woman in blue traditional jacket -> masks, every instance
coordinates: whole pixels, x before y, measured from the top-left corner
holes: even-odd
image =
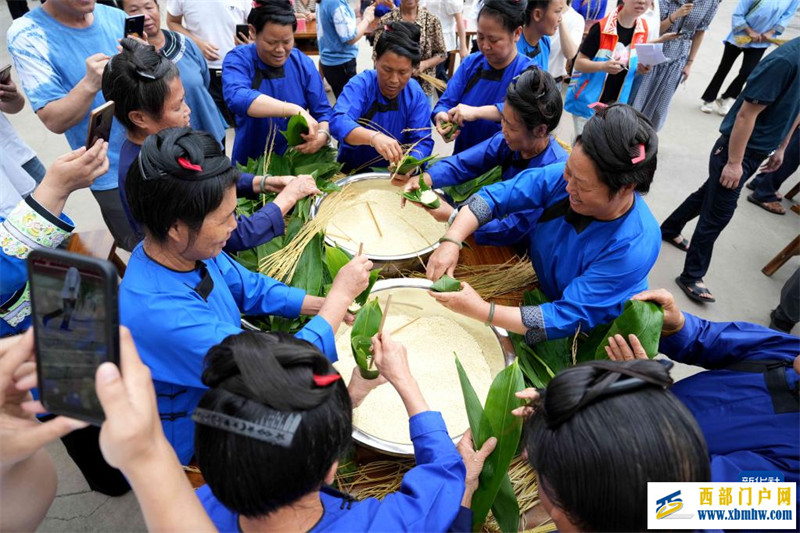
[[[550,302],[535,306],[512,307],[486,302],[466,283],[460,292],[433,294],[437,300],[453,310],[526,336],[530,344],[574,334],[579,329],[587,331],[602,323],[607,323],[621,314],[624,304],[632,295],[647,288],[647,275],[657,259],[660,248],[660,232],[657,222],[640,195],[648,192],[656,168],[658,141],[656,134],[647,118],[623,103],[598,110],[576,142],[567,162],[524,171],[511,180],[485,187],[466,202],[427,264],[427,277],[436,281],[444,274],[453,275],[463,241],[479,227],[493,219],[518,211],[537,209],[544,210],[529,235],[530,256],[542,290]]]
[[[119,293],[120,321],[130,329],[143,360],[150,367],[158,397],[158,407],[166,435],[185,465],[192,457],[193,424],[190,415],[205,388],[200,379],[204,356],[209,348],[231,334],[240,332],[240,314],[296,317],[300,314],[316,316],[296,335],[315,344],[332,360],[337,358],[333,335],[346,314],[347,307],[366,286],[371,263],[362,257],[354,258],[337,276],[326,299],[306,295],[304,291],[289,287],[266,276],[248,271],[221,250],[237,224],[234,214],[237,204],[235,190],[238,174],[213,138],[202,132],[193,132],[187,128],[171,128],[147,138],[129,176],[126,186],[133,213],[145,228],[145,239],[133,251]]]
[[[308,343],[278,335],[248,332],[229,337],[210,350],[202,380],[209,388],[195,410],[197,459],[207,484],[196,492],[219,532],[256,531],[374,532],[415,531],[430,533],[446,531],[463,510],[460,506],[465,489],[465,464],[449,436],[441,414],[430,410],[409,370],[404,346],[392,341],[387,334],[374,336],[372,347],[375,363],[383,378],[397,390],[408,412],[411,436],[417,463],[404,477],[400,489],[380,501],[374,498],[359,501],[331,487],[340,459],[351,443],[352,409],[379,380],[365,380],[355,371],[348,387],[321,353]]]
[[[131,166],[135,163],[145,138],[166,128],[188,126],[193,113],[187,102],[186,94],[179,71],[171,61],[156,52],[154,48],[131,39],[122,39],[120,43],[121,51],[108,62],[103,74],[102,87],[105,99],[115,102],[115,116],[126,129],[126,138],[120,150],[118,169],[119,173],[119,190],[126,216],[135,236],[131,249],[143,239],[144,231],[132,214],[126,192],[126,181]],[[242,173],[237,184],[237,196],[252,197],[260,193],[277,192],[276,198],[249,217],[238,216],[237,226],[226,244],[225,251],[232,252],[251,249],[284,233],[285,227],[283,218],[299,199],[319,192],[311,176],[258,176]],[[213,110],[219,112],[212,100]]]
[[[256,1],[248,17],[251,35],[256,36],[253,44],[236,47],[225,56],[222,73],[223,91],[227,105],[236,118],[236,133],[232,156],[234,162],[246,165],[249,159],[258,159],[268,149],[282,155],[287,147],[286,139],[276,132],[286,130],[289,116],[301,114],[309,124],[309,133],[302,135],[305,142],[295,147],[301,153],[316,153],[331,140],[328,126],[331,110],[320,75],[312,60],[294,47],[294,33],[297,23],[293,8],[288,0],[274,0],[267,2]]]
[[[455,141],[454,154],[458,153],[483,141],[500,131],[502,101],[511,80],[533,63],[531,59],[518,52],[516,44],[521,34],[526,5],[525,0],[487,0],[479,12],[477,22],[477,39],[479,51],[470,55],[464,60],[448,83],[447,88],[432,111],[431,118],[439,133],[446,142]],[[460,128],[451,135],[451,128],[443,123],[457,124]]]
[[[490,138],[460,153],[444,159],[432,165],[423,175],[425,182],[436,188],[458,185],[478,177],[499,165],[502,169],[501,180],[507,181],[526,169],[537,168],[566,161],[568,155],[551,133],[558,125],[562,112],[562,100],[559,90],[550,74],[536,67],[530,67],[509,84],[503,111],[502,130]],[[538,216],[538,211],[526,211],[511,214],[502,219],[492,221],[479,229],[475,234],[476,241],[481,244],[506,245],[514,244],[525,238]],[[454,211],[453,206],[443,203],[440,208],[431,212],[438,220],[447,222]],[[408,180],[405,191],[410,191],[419,187],[418,180]]]
[[[385,166],[400,161],[410,146],[414,146],[408,154],[420,159],[427,157],[431,154],[434,142],[430,135],[429,108],[427,97],[418,82],[410,77],[420,61],[420,28],[414,24],[406,22],[389,23],[375,45],[375,70],[367,70],[352,78],[344,88],[336,103],[330,129],[339,143],[339,161],[344,163],[344,172]]]

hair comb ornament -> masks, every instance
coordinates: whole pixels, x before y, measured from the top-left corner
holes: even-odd
[[[262,406],[261,407],[268,412],[267,416],[257,423],[201,408],[196,408],[191,418],[195,423],[264,442],[286,448],[291,447],[293,440],[302,418],[301,413],[289,413],[276,411]]]
[[[192,163],[187,159],[183,157],[178,157],[177,162],[181,167],[187,170],[192,170],[198,172],[202,172],[203,170],[202,166]]]
[[[645,160],[646,156],[646,153],[644,144],[640,143],[637,148],[639,152],[637,156],[631,159],[631,163],[633,164],[637,164]]]
[[[322,375],[313,374],[313,379],[314,383],[319,387],[326,387],[335,382],[341,379],[341,375],[337,373]]]
[[[588,105],[588,108],[593,109],[597,109],[602,110],[608,108],[607,104],[598,101]]]

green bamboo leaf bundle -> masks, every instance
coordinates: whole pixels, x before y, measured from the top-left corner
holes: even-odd
[[[400,174],[405,175],[421,168],[426,163],[437,157],[433,155],[420,159],[410,155],[405,155],[399,163],[391,163],[387,169],[394,174]]]
[[[613,321],[610,328],[603,337],[603,342],[596,348],[595,359],[607,359],[605,348],[608,344],[608,338],[620,333],[628,342],[628,335],[633,334],[637,336],[648,356],[652,358],[657,356],[663,322],[663,309],[655,303],[635,300],[630,300],[625,303],[623,313]]]
[[[302,136],[303,134],[307,134],[309,130],[308,122],[302,114],[298,113],[297,115],[293,115],[289,120],[287,126],[287,130],[279,132],[284,136],[289,146],[296,146],[305,142]]]
[[[519,508],[508,473],[509,467],[518,447],[522,430],[522,420],[512,415],[511,411],[523,403],[514,394],[524,387],[522,374],[516,362],[502,370],[494,379],[487,396],[485,408],[482,407],[465,371],[456,356],[456,363],[474,443],[476,449],[481,448],[488,438],[493,436],[499,440],[494,452],[487,458],[480,476],[479,487],[472,498],[473,530],[480,531],[490,509],[504,533],[518,530]]]
[[[460,203],[465,201],[471,196],[476,193],[482,188],[488,185],[501,181],[502,172],[502,168],[498,165],[480,176],[466,182],[457,185],[441,188],[445,193],[450,196],[455,203]]]
[[[430,287],[430,290],[436,292],[457,292],[461,290],[461,283],[460,281],[445,274]]]
[[[350,340],[352,352],[360,371],[362,377],[366,379],[374,379],[379,376],[379,372],[370,368],[370,363],[372,359],[372,355],[370,351],[372,337],[378,333],[382,316],[382,312],[377,297],[364,305],[358,313],[352,328]]]
[[[460,127],[457,123],[445,121],[441,123],[442,128],[450,128],[445,132],[444,137],[447,141],[451,140],[454,135],[459,131]]]
[[[439,196],[436,193],[424,180],[421,174],[418,179],[419,188],[412,191],[403,193],[403,197],[415,203],[421,204],[426,207],[433,209],[438,208],[441,204]]]
[[[335,278],[341,268],[353,258],[347,252],[338,247],[325,246],[325,263],[329,273],[330,273],[331,279]],[[380,269],[370,271],[368,284],[367,288],[353,300],[359,306],[363,306],[367,301],[372,289],[380,274]]]

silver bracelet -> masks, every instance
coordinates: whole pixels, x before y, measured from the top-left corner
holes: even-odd
[[[269,177],[272,177],[272,175],[268,173],[266,173],[261,177],[260,184],[260,194],[265,194],[266,192],[266,182]]]
[[[460,209],[456,208],[451,214],[448,219],[447,223],[448,227],[452,225]]]

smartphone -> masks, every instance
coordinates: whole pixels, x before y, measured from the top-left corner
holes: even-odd
[[[124,37],[133,36],[142,39],[144,38],[144,34],[145,14],[128,17],[126,18],[125,23]]]
[[[60,250],[39,249],[31,252],[27,259],[27,265],[31,296],[36,358],[40,399],[48,412],[72,417],[97,425],[101,425],[105,417],[95,390],[95,372],[100,363],[109,361],[119,365],[119,327],[117,293],[117,272],[110,262]]]
[[[102,139],[107,142],[109,141],[114,115],[115,106],[114,101],[109,101],[96,108],[91,111],[89,119],[89,125],[88,129],[86,147],[91,148],[97,139]]]
[[[236,39],[240,39],[239,35],[241,34],[249,38],[250,33],[249,32],[249,25],[247,24],[237,24],[236,27]]]
[[[683,34],[683,27],[687,18],[685,15],[683,18],[682,16],[676,28],[675,32],[678,36]]]
[[[4,66],[0,70],[0,83],[6,84],[10,81],[11,75],[11,69],[13,65],[9,64]]]

